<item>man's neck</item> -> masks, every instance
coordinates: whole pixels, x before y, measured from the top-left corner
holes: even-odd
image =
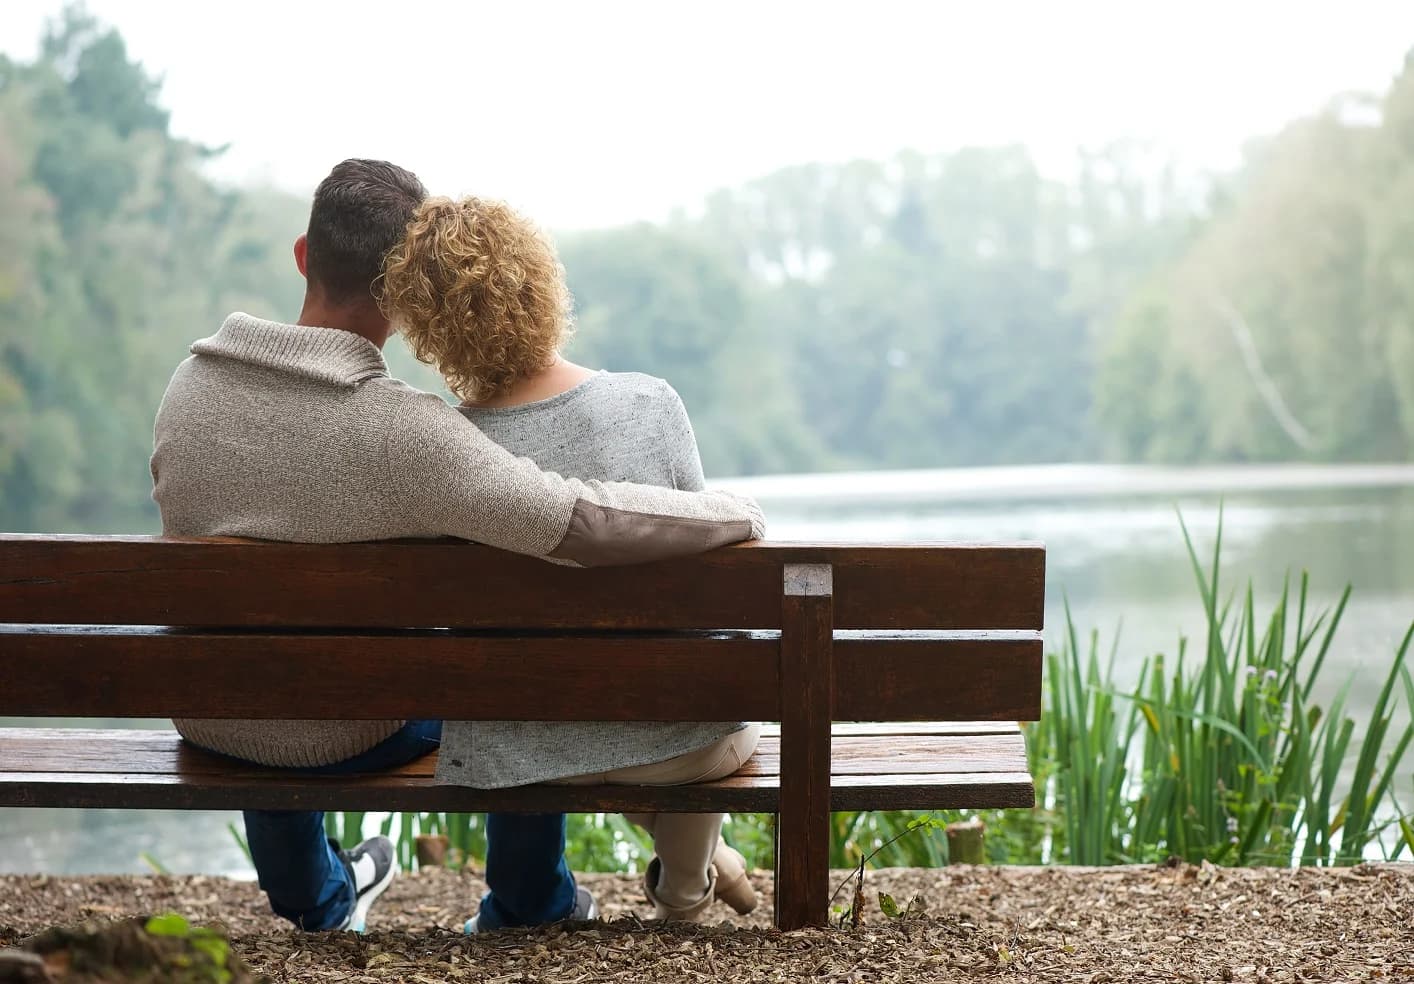
[[[301,326],[318,327],[346,331],[363,337],[380,349],[384,347],[391,332],[389,323],[375,305],[330,305],[320,299],[307,294],[297,324]]]

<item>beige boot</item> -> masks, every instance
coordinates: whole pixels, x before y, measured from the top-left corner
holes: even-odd
[[[758,896],[747,875],[743,856],[719,838],[712,863],[709,867],[709,884],[707,893],[702,900],[685,909],[676,909],[665,905],[658,898],[655,891],[661,868],[661,861],[655,856],[645,870],[644,887],[649,901],[654,905],[657,918],[696,922],[700,920],[712,900],[723,900],[738,913],[744,915],[754,910],[758,903]]]
[[[712,866],[716,874],[715,896],[729,905],[738,913],[744,915],[753,911],[758,902],[757,894],[746,873],[743,856],[719,837]]]
[[[655,891],[661,869],[661,861],[655,856],[646,868],[644,876],[644,887],[648,900],[655,906],[655,917],[664,920],[701,922],[707,909],[716,898],[717,871],[714,865],[709,867],[709,881],[707,890],[702,899],[686,908],[675,908],[666,905],[658,899]]]

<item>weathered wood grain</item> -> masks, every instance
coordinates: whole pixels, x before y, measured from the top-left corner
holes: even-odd
[[[582,635],[420,632],[367,634],[271,633],[0,625],[0,716],[281,718],[395,718],[601,720],[778,720],[779,637],[775,632]],[[833,648],[836,720],[1032,720],[1039,715],[1041,642],[1032,632],[1026,638],[842,632]]]
[[[780,648],[780,817],[776,827],[777,847],[775,914],[777,927],[786,930],[823,924],[828,916],[831,766],[831,729],[834,689],[833,618],[833,577],[830,565],[787,565],[784,569],[782,629]]]
[[[306,809],[448,811],[696,811],[725,810],[775,812],[780,808],[779,753],[775,740],[763,741],[758,757],[739,773],[715,783],[673,787],[559,786],[546,785],[486,791],[434,784],[435,754],[388,772],[368,776],[322,777],[246,764],[185,746],[172,732],[77,729],[0,729],[0,806],[183,809]],[[841,735],[834,739],[830,801],[832,810],[982,808],[1033,805],[1033,791],[1019,732],[978,736],[923,736],[938,743],[899,755],[897,735]],[[899,771],[859,775],[860,768],[884,769],[893,763]],[[934,771],[918,771],[929,760]]]
[[[239,626],[666,629],[780,628],[780,576],[784,564],[830,563],[834,571],[835,628],[1040,629],[1042,625],[1045,547],[1036,543],[863,545],[753,543],[724,548],[703,555],[634,567],[578,570],[459,541],[414,541],[325,545],[218,539],[16,535],[0,535],[0,622]]]
[[[173,731],[93,729],[14,728],[0,730],[0,772],[77,773],[158,773],[204,775],[270,775],[272,770],[207,753],[183,743]],[[891,733],[862,734],[847,731],[848,725],[835,725],[831,744],[830,772],[833,777],[890,773],[927,775],[950,771],[981,772],[1012,772],[1025,757],[1024,741],[1015,725],[1007,732],[978,735],[939,734],[902,736]],[[753,757],[734,775],[748,777],[774,777],[780,774],[781,742],[778,735],[764,735]],[[438,757],[434,753],[384,774],[412,777],[431,777]]]

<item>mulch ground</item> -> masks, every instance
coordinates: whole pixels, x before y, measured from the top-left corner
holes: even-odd
[[[763,906],[743,920],[721,905],[722,923],[710,926],[667,926],[644,921],[651,912],[635,879],[611,875],[582,875],[601,905],[603,921],[466,938],[459,931],[484,887],[475,875],[432,870],[401,876],[374,909],[368,934],[297,934],[269,915],[254,884],[211,877],[90,877],[0,876],[0,947],[13,946],[48,927],[172,911],[229,933],[234,948],[255,972],[276,981],[309,982],[347,981],[485,984],[630,982],[947,981],[1003,979],[1021,982],[1226,981],[1414,981],[1414,865],[1371,865],[1339,870],[1222,869],[1183,866],[1101,869],[976,867],[883,870],[869,873],[867,920],[859,927],[782,934],[769,930],[770,876],[755,876]],[[917,896],[927,912],[896,921],[885,917],[875,901],[880,890],[904,902]]]

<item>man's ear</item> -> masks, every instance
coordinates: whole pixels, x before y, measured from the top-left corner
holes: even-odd
[[[307,235],[302,233],[297,238],[294,242],[293,249],[295,261],[298,269],[301,275],[307,278]]]

